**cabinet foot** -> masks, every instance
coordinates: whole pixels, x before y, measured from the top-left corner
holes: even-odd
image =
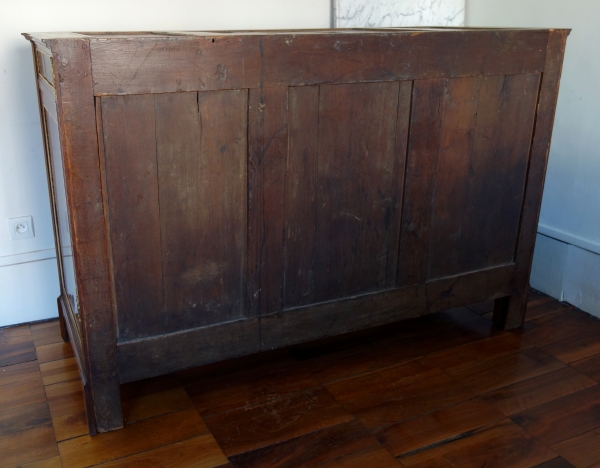
[[[495,300],[493,315],[493,321],[496,327],[506,330],[518,328],[523,325],[526,310],[529,285],[513,295],[499,298]]]

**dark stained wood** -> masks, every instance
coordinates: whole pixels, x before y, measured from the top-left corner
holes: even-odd
[[[47,403],[45,402],[32,404],[25,406],[21,406],[6,410],[0,411],[0,436],[31,429],[37,426],[45,425],[51,422],[50,414]]]
[[[444,443],[463,437],[478,428],[503,419],[503,414],[479,399],[474,399],[405,421],[374,432],[375,436],[394,456],[398,456]]]
[[[399,265],[398,284],[402,285],[423,283],[427,278],[427,272],[431,211],[431,202],[434,191],[434,179],[440,143],[440,134],[441,112],[444,94],[445,80],[444,79],[414,81],[410,130],[402,216],[402,225],[399,254],[400,256]]]
[[[506,355],[514,353],[519,349],[519,340],[510,333],[497,335],[488,339],[478,341],[431,354],[422,360],[423,363],[437,367],[447,371],[453,371],[469,367],[484,361],[497,358]]]
[[[258,328],[258,319],[241,320],[191,329],[186,331],[120,343],[118,349],[119,374],[122,383],[153,377],[181,369],[210,363],[247,354],[258,352],[260,348]]]
[[[600,427],[600,415],[597,410],[600,405],[600,386],[594,386],[513,415],[511,419],[547,445],[553,445],[580,435],[586,432]]]
[[[571,363],[570,366],[572,367],[581,373],[593,379],[598,382],[600,382],[600,354],[597,354],[590,357],[577,361]]]
[[[287,87],[261,88],[249,90],[248,119],[248,293],[251,316],[278,312],[282,309],[283,295],[283,255],[285,178],[288,132],[288,104]]]
[[[448,468],[459,466],[467,468],[475,468],[484,466],[526,468],[533,466],[556,457],[556,454],[507,419],[479,429],[468,436],[426,451],[398,459],[405,468],[432,467]]]
[[[241,318],[245,314],[246,242],[246,216],[247,202],[246,174],[247,92],[242,90],[212,92],[163,94],[155,96],[156,130],[156,153],[158,168],[158,190],[163,274],[165,329],[171,331]]]
[[[562,311],[547,315],[527,322],[523,329],[514,332],[521,340],[524,345],[532,345],[536,346],[566,363],[574,362],[596,354],[600,352],[600,344],[597,339],[600,328],[600,324],[594,317],[577,310],[566,309]]]
[[[561,369],[538,376],[482,394],[481,398],[497,408],[506,415],[510,415],[579,391],[595,385],[595,381],[581,374],[569,367]]]
[[[408,114],[409,108],[404,101],[400,110],[398,101],[399,85],[394,82],[321,86],[319,98],[319,138],[318,142],[316,236],[314,255],[314,275],[315,301],[320,302],[383,289],[388,283],[387,276],[389,248],[391,234],[397,232],[398,212],[392,210],[402,188],[402,184],[393,184],[393,168],[396,163],[395,142],[398,113]],[[404,157],[397,162],[402,165]],[[293,211],[285,216],[294,216]]]
[[[154,96],[149,95],[103,97],[101,101],[104,154],[112,252],[112,261],[114,272],[115,304],[119,327],[119,340],[133,339],[164,332],[165,328],[165,316],[163,312],[163,290],[157,166],[157,146],[155,132],[156,125]]]
[[[572,307],[565,303],[557,301],[554,299],[549,297],[545,297],[540,299],[534,300],[529,300],[526,310],[526,320],[531,320],[566,309]]]
[[[508,292],[507,281],[512,265],[461,276],[432,281],[423,286],[410,286],[378,293],[368,294],[337,301],[326,302],[312,306],[290,309],[278,314],[272,314],[261,317],[261,329],[262,349],[271,349],[332,335],[346,333],[368,327],[390,323],[403,319],[416,317],[443,310],[449,307],[480,300],[494,294],[501,295]]]
[[[60,125],[62,156],[64,164],[70,222],[79,306],[82,311],[82,334],[86,343],[84,359],[87,371],[88,394],[94,393],[95,397],[89,408],[93,430],[105,431],[122,427],[116,367],[116,329],[112,310],[109,256],[106,242],[107,234],[98,159],[98,142],[93,93],[92,69],[89,40],[76,37],[46,39],[45,43],[52,51],[54,75],[56,86],[57,108]],[[102,333],[91,333],[91,330],[106,330]]]
[[[481,362],[469,367],[449,372],[452,376],[477,393],[483,393],[515,383],[565,367],[563,363],[537,349],[533,348]]]
[[[447,375],[442,373],[427,378],[423,378],[417,374],[417,378],[407,377],[405,383],[394,380],[395,368],[357,378],[327,385],[327,389],[366,427],[370,430],[386,426],[449,406],[474,397],[474,393]]]
[[[296,360],[288,357],[277,361],[270,360],[265,363],[244,366],[225,373],[218,373],[214,375],[207,375],[200,373],[196,378],[189,378],[184,382],[184,386],[200,414],[204,417],[259,403],[292,393],[308,390],[319,386],[319,382],[313,378],[308,370],[303,366],[298,366]]]
[[[284,294],[284,307],[299,306],[309,304],[315,301],[315,252],[317,237],[316,231],[317,201],[319,119],[319,106],[320,88],[316,86],[290,87],[288,93],[288,154],[286,164],[285,199],[285,208],[284,273],[285,277]]]
[[[213,34],[147,38],[140,40],[136,37],[90,38],[94,64],[95,94],[122,94],[157,93],[205,90],[307,85],[325,83],[350,83],[364,81],[386,81],[502,74],[535,73],[543,70],[548,32],[543,30],[486,31],[457,31],[451,36],[435,30],[412,31],[388,30],[361,35],[343,31],[335,33],[291,34]],[[364,59],[357,67],[355,51],[360,49]]]
[[[436,278],[458,274],[462,269],[461,253],[459,248],[467,203],[472,154],[480,90],[482,81],[481,77],[448,80],[444,91],[440,129],[436,175],[435,194],[432,198],[432,210],[434,214],[431,221],[431,227],[427,278]]]
[[[511,329],[526,303],[528,274],[567,30],[401,28],[362,30],[27,34],[36,54],[46,53],[44,62],[34,62],[44,132],[52,146],[45,144],[51,199],[55,206],[55,236],[72,237],[76,289],[66,290],[64,262],[58,263],[61,280],[60,313],[73,347],[61,345],[58,325],[36,327],[4,354],[11,365],[35,358],[31,341],[38,348],[43,381],[51,387],[82,375],[90,435],[122,426],[119,384],[315,339],[323,339],[457,307],[442,321],[429,319],[392,330],[382,342],[355,352],[340,350],[302,364],[301,378],[294,382],[296,350],[279,375],[253,380],[247,372],[247,387],[222,387],[231,411],[263,405],[268,380],[274,377],[274,401],[290,391],[305,393],[363,373],[361,379],[433,353],[492,337],[498,339],[436,356],[445,372],[428,378],[451,389],[463,380],[473,389],[457,390],[458,400],[441,393],[415,403],[420,410],[403,412],[390,395],[381,409],[366,406],[359,416],[369,427],[380,427],[488,391],[540,375],[600,352],[592,331],[567,326],[553,339],[544,331],[539,345],[528,343],[528,333],[498,336],[488,320],[460,306],[495,300],[494,323]],[[189,405],[179,385],[125,398],[130,426]],[[324,462],[331,465],[357,465],[369,458],[395,463],[384,449],[367,447]],[[565,312],[534,308],[533,331],[540,320]],[[221,415],[214,391],[207,402],[211,419]],[[65,200],[57,209],[56,186]],[[193,390],[203,394],[200,379]],[[335,363],[347,361],[344,372]]]
[[[229,457],[231,463],[234,468],[266,468],[304,466],[313,466],[328,462],[353,453],[377,446],[378,442],[365,428],[355,421],[351,421],[313,432],[259,449]]]
[[[253,406],[241,408],[204,418],[206,423],[225,454],[228,457],[259,448],[352,420],[353,418],[324,388],[309,391],[294,393]]]
[[[494,322],[499,326],[509,329],[516,328],[523,324],[529,278],[539,215],[551,135],[553,126],[566,41],[569,31],[563,30],[551,30],[549,34],[546,52],[546,60],[539,93],[535,129],[530,153],[528,170],[517,245],[515,252],[515,260],[518,267],[513,280],[513,292],[509,299],[497,300],[494,312]]]
[[[514,257],[526,176],[529,151],[533,129],[539,84],[539,74],[486,77],[482,79],[468,176],[469,186],[462,229],[465,235],[457,246],[461,260],[461,271],[467,271],[512,262]],[[491,210],[495,216],[486,216]]]
[[[532,468],[576,468],[571,464],[569,463],[561,457],[558,457],[543,463],[539,464]]]
[[[552,450],[561,455],[565,460],[578,467],[583,466],[587,467],[592,466],[597,466],[600,462],[600,430],[596,429],[573,438],[552,446]]]

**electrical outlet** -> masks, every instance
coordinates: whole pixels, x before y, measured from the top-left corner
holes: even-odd
[[[24,216],[26,217],[10,218],[8,221],[9,225],[10,237],[11,240],[18,240],[30,238],[34,237],[33,221],[31,216]]]

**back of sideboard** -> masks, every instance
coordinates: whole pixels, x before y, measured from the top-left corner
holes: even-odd
[[[45,77],[44,61],[38,63],[42,109],[51,107],[48,85],[52,88],[62,151],[48,151],[49,167],[58,167],[53,160],[59,157],[64,173],[64,217],[71,233],[76,294],[64,287],[61,296],[71,338],[79,343],[82,371],[93,390],[89,399],[100,431],[119,427],[117,384],[233,357],[366,328],[474,302],[496,298],[495,323],[506,328],[521,326],[567,30],[388,29],[258,32],[71,33],[29,35],[37,52],[52,58],[51,77]],[[50,173],[57,208],[56,174]]]

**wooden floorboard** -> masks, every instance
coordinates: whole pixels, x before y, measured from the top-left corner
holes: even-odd
[[[82,387],[70,344],[62,342],[57,320],[0,330],[0,467],[57,468],[94,466],[115,468],[154,466],[178,468],[373,467],[496,467],[551,468],[600,467],[600,320],[534,291],[530,292],[526,324],[522,329],[506,332],[495,329],[490,321],[493,302],[481,303],[362,332],[227,361],[125,385],[120,389],[126,428],[91,438],[88,434]]]

